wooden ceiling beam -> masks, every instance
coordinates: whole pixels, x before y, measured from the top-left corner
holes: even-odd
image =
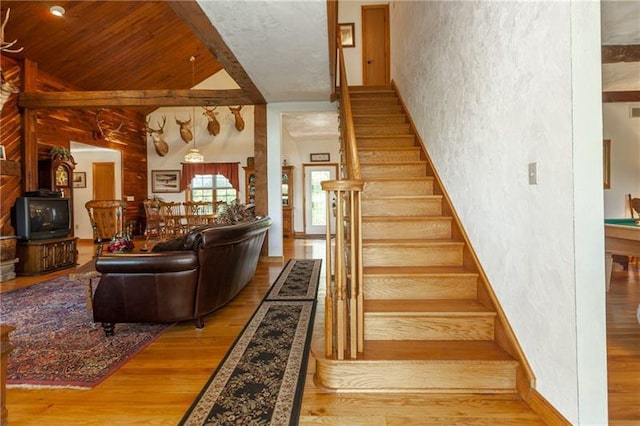
[[[222,37],[196,1],[170,1],[166,2],[182,20],[191,28],[193,32],[215,57],[217,61],[248,96],[250,100],[249,104],[265,104],[266,102],[263,96],[244,69],[231,50],[226,44]]]
[[[58,92],[20,92],[18,99],[18,106],[25,108],[76,108],[113,107],[148,107],[189,106],[223,106],[250,105],[254,103],[241,89],[231,90],[138,90],[116,91],[80,91]]]
[[[625,62],[640,62],[640,45],[604,45],[602,48],[602,64]]]
[[[602,103],[622,102],[640,102],[640,91],[613,91],[609,92],[603,92],[603,98]]]

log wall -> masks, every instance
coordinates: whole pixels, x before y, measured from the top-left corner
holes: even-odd
[[[37,113],[37,150],[39,159],[48,158],[49,150],[54,146],[62,146],[69,149],[71,141],[104,148],[120,150],[122,158],[122,190],[124,194],[133,195],[136,200],[144,200],[147,196],[147,163],[145,123],[145,115],[134,110],[114,109],[107,109],[101,113],[100,117],[104,122],[102,128],[106,131],[116,128],[123,119],[125,123],[120,132],[114,133],[109,141],[94,139],[96,109],[39,109]],[[8,160],[19,162],[24,170],[20,111],[17,105],[17,96],[13,94],[2,109],[0,123],[0,144],[5,146]],[[10,209],[20,195],[24,193],[24,187],[21,176],[2,176],[0,190],[1,196],[0,213],[0,235],[14,235],[10,222]],[[79,90],[39,70],[37,83],[38,91],[58,91]],[[21,65],[10,58],[2,56],[2,69],[8,81],[19,80]],[[137,219],[145,215],[141,201],[127,206],[127,220]]]

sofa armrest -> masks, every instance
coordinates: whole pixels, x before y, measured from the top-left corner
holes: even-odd
[[[174,251],[172,252],[166,252],[143,254],[132,254],[104,255],[97,258],[95,266],[97,271],[101,273],[147,273],[151,272],[156,273],[166,273],[197,269],[199,264],[196,253],[189,251]]]

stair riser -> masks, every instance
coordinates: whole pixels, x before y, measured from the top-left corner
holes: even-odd
[[[510,393],[515,392],[516,382],[516,366],[512,363],[495,363],[481,364],[465,361],[431,362],[427,361],[413,362],[395,362],[391,361],[377,362],[352,362],[336,363],[316,361],[316,378],[318,385],[333,389],[338,389],[342,391],[379,392],[383,390],[404,390],[408,392],[424,392],[445,393],[460,392],[489,393]]]
[[[370,181],[365,183],[363,193],[363,197],[374,196],[393,196],[412,195],[416,196],[433,194],[433,181],[429,180],[414,181],[408,180],[406,181]]]
[[[394,316],[394,314],[377,314],[373,316],[365,313],[365,339],[370,340],[492,340],[494,336],[494,318],[490,316],[471,315],[463,316],[448,316],[444,314],[440,316]]]
[[[353,119],[356,126],[360,125],[377,124],[375,125],[386,124],[403,124],[407,122],[405,116],[401,114],[396,115],[378,114],[377,115],[361,116],[354,116]]]
[[[350,98],[352,101],[356,99],[372,99],[387,98],[391,98],[398,99],[398,98],[395,92],[391,90],[387,91],[369,92],[350,91]]]
[[[409,163],[401,164],[395,163],[397,164],[361,164],[361,174],[363,178],[387,177],[392,178],[401,176],[404,177],[421,177],[426,176],[426,163],[419,163],[413,164]]]
[[[363,280],[364,294],[367,300],[390,300],[441,299],[474,300],[477,296],[477,278],[472,275],[467,276],[445,277],[438,276],[428,277],[372,277],[365,275]]]
[[[367,246],[366,243],[363,249],[363,267],[378,266],[386,267],[395,266],[462,266],[463,256],[462,247],[454,244],[448,245],[441,245],[410,247],[402,245],[390,246],[385,247],[381,246]]]
[[[407,161],[411,162],[420,160],[420,151],[417,149],[413,149],[409,150],[399,150],[395,151],[389,150],[379,151],[359,150],[358,157],[361,164],[369,163],[396,162],[400,162]]]
[[[442,213],[442,204],[440,198],[429,198],[418,201],[414,198],[406,199],[390,199],[386,200],[376,199],[371,200],[364,198],[362,200],[362,208],[363,216],[440,216]]]
[[[401,104],[387,104],[389,105],[375,104],[372,103],[368,105],[366,104],[356,104],[352,105],[352,114],[355,115],[378,114],[402,114],[403,112]]]
[[[367,149],[390,148],[399,148],[412,147],[416,146],[414,136],[388,136],[384,137],[358,137],[357,140],[358,149]]]
[[[382,124],[380,125],[363,125],[355,127],[355,132],[356,138],[365,136],[380,135],[405,135],[410,134],[410,128],[409,124]]]
[[[387,220],[378,222],[363,221],[362,230],[363,238],[370,239],[450,239],[452,234],[451,221],[440,220],[408,221],[400,221],[394,222],[393,217]]]
[[[399,99],[396,97],[371,97],[357,96],[352,98],[351,99],[352,107],[361,106],[378,106],[399,105]]]

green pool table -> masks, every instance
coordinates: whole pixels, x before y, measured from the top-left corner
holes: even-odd
[[[613,256],[614,254],[628,256],[640,257],[640,226],[636,223],[639,219],[627,218],[625,219],[605,219],[605,250],[607,289],[609,289],[611,276]]]

